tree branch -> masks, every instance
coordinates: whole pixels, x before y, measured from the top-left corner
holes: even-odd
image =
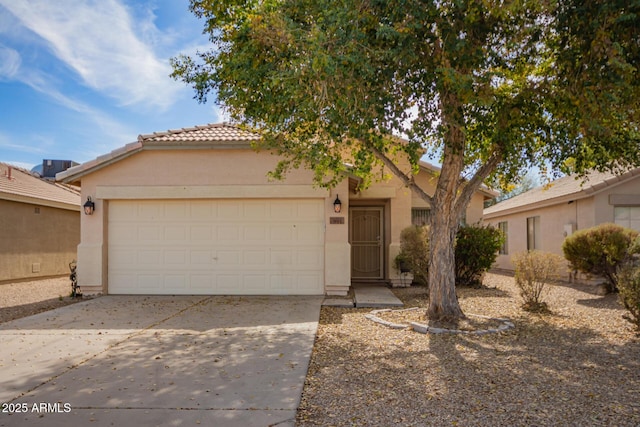
[[[367,144],[365,141],[365,144],[384,165],[390,169],[392,173],[396,176],[409,188],[425,201],[433,208],[433,198],[430,196],[421,188],[416,184],[413,176],[405,174],[394,162],[381,151],[372,144]]]
[[[472,196],[477,191],[484,181],[502,160],[502,152],[499,150],[493,152],[487,161],[480,167],[469,181],[463,187],[456,201],[455,208],[456,213],[460,209],[465,208],[470,202]]]

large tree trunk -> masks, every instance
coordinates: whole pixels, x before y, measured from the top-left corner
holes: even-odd
[[[455,251],[454,247],[455,239],[458,228],[457,218],[449,212],[444,212],[442,208],[437,208],[435,214],[432,218],[429,240],[430,248],[429,273],[429,304],[426,316],[431,320],[451,322],[465,317],[459,305],[456,293],[455,282]]]

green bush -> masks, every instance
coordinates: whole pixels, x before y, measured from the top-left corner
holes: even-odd
[[[498,252],[504,241],[504,237],[500,231],[494,227],[473,225],[474,226],[461,226],[456,235],[455,256],[456,285],[481,287],[482,274],[491,268],[497,257]]]
[[[511,257],[515,267],[515,282],[520,291],[520,295],[523,300],[523,309],[527,311],[541,312],[548,311],[547,303],[543,301],[543,294],[545,290],[545,286],[558,278],[560,265],[564,260],[558,255],[540,251],[518,252]]]
[[[498,229],[488,226],[461,226],[457,234],[455,251],[456,263],[455,267],[456,279],[456,284],[466,286],[481,286],[481,275],[489,269],[495,261],[498,251],[502,244],[504,238]],[[414,275],[414,281],[421,284],[428,284],[429,244],[429,226],[411,226],[402,230],[400,237],[401,252],[396,259],[396,269],[403,263],[407,263]]]
[[[396,260],[396,268],[400,268],[400,263],[406,264],[413,273],[415,282],[425,285],[428,283],[429,244],[428,233],[429,229],[428,226],[411,226],[402,230],[400,236],[400,245],[401,251]]]
[[[630,247],[638,235],[636,231],[614,224],[608,223],[578,231],[565,240],[562,247],[565,258],[569,261],[571,268],[585,274],[599,276],[606,279],[608,291],[614,293],[617,289],[617,277],[618,269],[630,254]]]

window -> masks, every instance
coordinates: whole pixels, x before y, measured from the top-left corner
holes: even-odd
[[[541,249],[540,240],[541,236],[540,225],[540,216],[527,218],[527,248],[529,251]]]
[[[498,228],[502,234],[504,238],[503,244],[502,245],[499,250],[499,254],[504,255],[508,255],[508,221],[498,222]]]
[[[640,231],[640,206],[633,206],[623,207],[616,206],[614,209],[614,222],[619,225],[625,227]]]
[[[412,208],[412,224],[418,226],[429,225],[430,221],[430,209],[426,208]]]

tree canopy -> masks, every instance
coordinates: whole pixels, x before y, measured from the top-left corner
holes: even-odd
[[[318,185],[333,186],[342,178],[345,167],[368,183],[376,166],[383,165],[432,206],[429,317],[454,318],[463,316],[455,296],[453,238],[473,193],[486,180],[507,184],[533,166],[566,172],[570,160],[572,172],[583,173],[592,168],[607,169],[640,165],[639,121],[640,7],[639,1],[525,0],[191,0],[190,10],[203,20],[213,46],[208,51],[172,59],[173,77],[192,85],[201,103],[213,92],[234,120],[262,131],[263,145],[285,156],[273,176],[282,177],[290,167],[304,166],[314,171]],[[442,166],[434,194],[428,194],[413,181],[421,156],[437,156]],[[401,157],[410,160],[410,171],[399,166]]]

